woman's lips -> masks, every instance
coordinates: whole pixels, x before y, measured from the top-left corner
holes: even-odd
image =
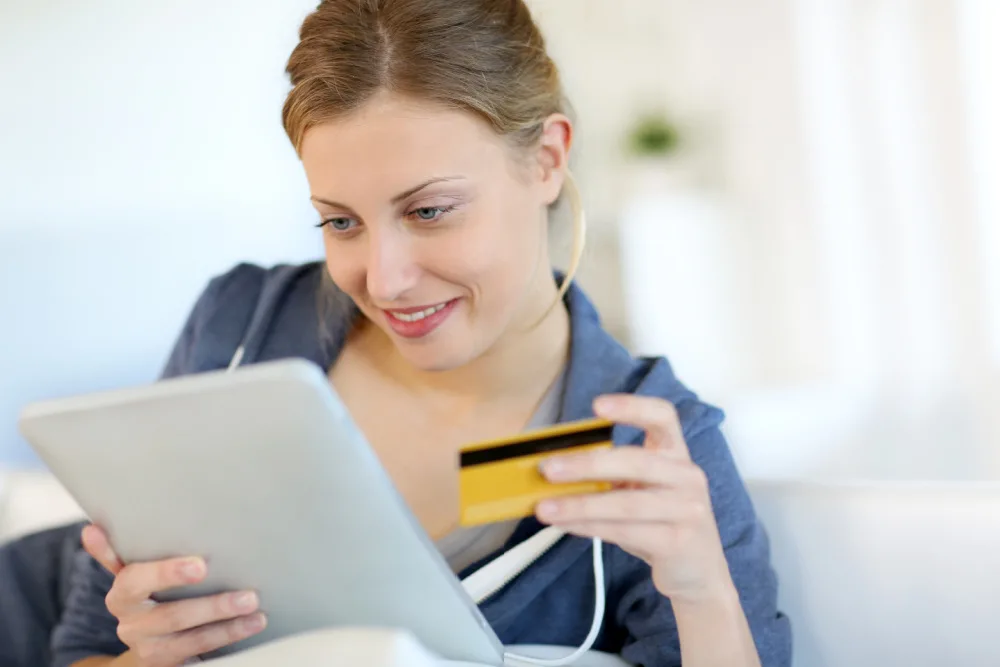
[[[419,338],[429,334],[440,326],[452,312],[460,299],[453,299],[449,301],[427,306],[398,309],[383,309],[385,319],[395,333],[406,338]]]

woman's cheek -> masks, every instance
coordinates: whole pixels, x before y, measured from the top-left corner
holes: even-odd
[[[366,274],[363,262],[359,262],[357,257],[348,252],[334,239],[327,237],[324,240],[327,270],[332,280],[338,288],[356,300],[363,299],[366,292]]]

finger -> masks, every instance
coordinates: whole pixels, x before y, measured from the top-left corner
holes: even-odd
[[[123,569],[124,565],[112,548],[104,531],[95,525],[89,524],[82,530],[81,541],[84,549],[107,570],[115,576]]]
[[[551,482],[563,482],[601,480],[616,483],[628,483],[652,486],[685,486],[699,483],[704,473],[691,461],[669,456],[658,450],[629,446],[622,446],[608,449],[596,450],[584,453],[556,456],[543,460],[540,465],[541,472]]]
[[[536,512],[539,519],[546,523],[559,525],[583,522],[606,522],[675,523],[700,520],[711,515],[711,508],[708,500],[693,499],[677,493],[660,489],[646,489],[581,495],[550,499],[538,504]]]
[[[176,558],[153,562],[129,564],[119,573],[106,599],[107,606],[112,613],[119,618],[141,607],[145,607],[151,596],[159,592],[202,581],[207,573],[205,562],[199,558]]]
[[[599,397],[594,403],[594,411],[598,416],[617,423],[627,424],[644,430],[646,434],[645,446],[649,448],[662,449],[670,452],[680,458],[690,458],[678,415],[674,406],[667,401],[656,397],[649,397],[624,394],[613,394]]]
[[[145,612],[141,621],[137,622],[132,631],[145,636],[160,636],[174,634],[218,622],[245,616],[257,611],[259,606],[259,598],[254,591],[239,591],[192,599],[159,604]]]
[[[158,653],[170,655],[178,663],[186,660],[230,645],[259,633],[265,629],[267,620],[264,614],[258,612],[247,616],[212,624],[173,635],[159,648]]]

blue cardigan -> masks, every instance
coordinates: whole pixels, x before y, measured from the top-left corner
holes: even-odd
[[[621,391],[664,398],[676,405],[692,457],[709,478],[711,498],[727,560],[764,667],[787,667],[791,661],[791,636],[788,618],[776,609],[777,582],[769,561],[768,538],[756,515],[719,427],[723,417],[721,411],[703,403],[676,379],[666,359],[634,359],[602,328],[597,313],[582,291],[574,285],[565,298],[571,318],[571,352],[560,420],[567,421],[590,417],[593,398],[603,393]],[[324,335],[320,323],[331,324],[318,299],[324,278],[322,263],[280,267],[269,269],[244,264],[213,280],[195,305],[163,373],[167,377],[227,367],[237,345],[245,345],[244,364],[295,356],[309,359],[327,369],[341,349],[356,312],[343,296],[339,314]],[[594,595],[590,540],[567,536],[508,586],[482,604],[482,612],[503,643],[579,645],[591,626]],[[604,544],[607,610],[595,649],[619,654],[628,662],[646,667],[668,667],[682,664],[678,633],[670,602],[654,588],[647,564],[613,545]],[[83,552],[76,560],[65,612],[53,636],[54,665],[62,667],[92,655],[116,655],[125,649],[116,637],[116,621],[105,609],[104,600],[113,579]],[[619,445],[641,444],[642,432],[630,427],[615,427],[612,438]],[[504,549],[523,541],[542,527],[535,519],[523,520]],[[472,564],[463,577],[483,563]]]

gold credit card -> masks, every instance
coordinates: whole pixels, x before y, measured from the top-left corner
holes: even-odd
[[[612,423],[602,419],[591,419],[558,425],[521,434],[517,436],[466,445],[460,449],[460,522],[464,527],[530,516],[534,513],[536,504],[543,499],[557,496],[600,492],[610,490],[612,484],[604,482],[551,483],[543,476],[539,468],[540,462],[553,455],[575,453],[612,447]]]

